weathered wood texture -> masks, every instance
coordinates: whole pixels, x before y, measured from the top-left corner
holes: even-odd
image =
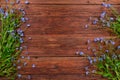
[[[32,74],[32,80],[103,80],[105,79],[99,76],[91,76],[93,75],[85,76],[85,74],[84,67],[88,65],[88,60],[87,62],[86,58],[75,55],[75,52],[78,50],[85,52],[87,54],[92,55],[91,51],[90,51],[86,48],[90,45],[87,44],[87,40],[90,39],[91,41],[91,45],[93,44],[92,40],[96,37],[101,37],[110,38],[115,36],[107,29],[101,29],[100,27],[92,26],[90,25],[92,25],[88,20],[89,17],[92,16],[94,20],[95,16],[99,16],[100,12],[102,12],[103,8],[101,5],[102,2],[107,1],[105,0],[29,0],[30,2],[29,8],[25,11],[27,11],[27,16],[31,19],[28,21],[32,24],[30,28],[26,30],[25,35],[26,33],[25,41],[25,45],[29,46],[28,47],[29,54],[25,54],[26,51],[23,51],[22,55],[27,56],[31,56],[31,60],[24,59],[21,61],[25,61],[29,64],[26,67],[22,68],[19,72],[24,75],[23,79],[21,80],[27,80],[26,75],[30,74],[31,76]],[[107,3],[115,4],[113,5],[119,9],[120,9],[120,0],[106,0],[109,2]],[[85,29],[84,26],[85,24],[89,24],[89,25],[88,29]],[[32,64],[36,64],[36,68],[32,68],[31,66]],[[28,41],[28,37],[33,37],[31,38],[33,39]]]

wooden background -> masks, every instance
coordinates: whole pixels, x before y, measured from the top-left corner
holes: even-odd
[[[30,19],[31,27],[25,31],[26,37],[25,36],[26,41],[28,37],[32,37],[32,40],[27,41],[25,43],[28,47],[29,54],[27,55],[23,52],[22,55],[26,56],[31,56],[31,60],[24,59],[22,60],[27,62],[29,64],[25,67],[23,68],[19,71],[22,75],[26,76],[21,80],[29,80],[25,77],[28,75],[32,75],[32,80],[105,80],[99,76],[93,76],[91,75],[85,76],[85,72],[84,67],[88,65],[88,62],[85,57],[81,57],[77,55],[75,55],[76,50],[82,51],[88,54],[92,55],[92,53],[91,52],[87,50],[88,45],[86,43],[88,39],[92,40],[96,37],[104,37],[108,38],[109,37],[114,37],[107,31],[109,30],[101,29],[97,28],[99,27],[93,26],[89,26],[86,30],[84,26],[84,25],[88,24],[91,25],[88,19],[91,15],[94,19],[94,17],[99,16],[103,9],[103,7],[101,7],[101,3],[106,0],[29,0],[30,4],[28,9],[27,10],[27,15]],[[112,3],[115,7],[120,8],[120,0],[109,0],[108,3]],[[33,69],[31,66],[32,64],[36,64],[36,68]]]

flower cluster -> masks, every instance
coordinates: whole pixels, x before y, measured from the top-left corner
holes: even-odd
[[[28,63],[26,62],[22,62],[21,59],[25,59],[26,57],[29,61],[30,60],[30,56],[25,57],[20,54],[23,50],[24,49],[28,50],[27,49],[27,46],[23,46],[22,43],[24,43],[24,32],[26,29],[27,28],[31,26],[27,21],[30,19],[25,16],[26,14],[26,13],[24,9],[23,5],[27,5],[30,4],[28,0],[25,0],[25,4],[21,4],[20,1],[21,0],[16,0],[13,2],[12,0],[12,2],[8,0],[6,0],[2,2],[6,4],[6,6],[1,6],[0,9],[0,27],[1,25],[0,30],[0,76],[2,77],[6,77],[6,78],[14,80],[16,77],[21,78],[22,76],[22,74],[18,73],[17,74],[18,70],[19,70],[23,67],[27,66]],[[24,30],[20,27],[22,27],[22,24],[26,24],[26,28],[25,26]],[[33,64],[30,66],[34,68],[37,66],[34,64]],[[31,75],[28,75],[28,79],[31,79]],[[27,38],[30,40],[33,38],[29,37]],[[29,54],[27,50],[25,53],[25,54]],[[19,61],[19,55],[21,58]],[[24,65],[19,65],[22,63]],[[20,7],[15,7],[15,6],[19,6]]]
[[[86,49],[88,50],[94,54],[92,57],[84,52],[82,51],[77,51],[76,54],[80,56],[83,56],[87,58],[89,63],[86,67],[85,65],[85,73],[86,75],[93,74],[99,74],[108,79],[113,80],[120,80],[120,72],[119,74],[120,70],[120,46],[119,41],[120,41],[118,37],[110,39],[108,39],[101,37],[97,37],[95,38],[91,41],[88,38],[87,43],[88,45],[89,43],[89,47]],[[120,36],[120,15],[111,4],[102,3],[102,7],[103,7],[108,10],[102,11],[102,12],[99,17],[92,21],[90,16],[90,22],[91,20],[93,25],[98,25],[102,27],[103,28],[108,28],[110,29],[119,36]],[[90,46],[91,42],[94,44],[97,44],[94,46]],[[86,23],[85,28],[88,28],[88,26]]]

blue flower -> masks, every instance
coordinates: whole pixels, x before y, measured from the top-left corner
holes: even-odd
[[[80,51],[82,52],[79,52],[79,55],[82,56],[84,55],[84,52]]]
[[[20,0],[16,0],[16,4],[19,4],[20,2]]]
[[[102,5],[104,7],[109,8],[113,5],[110,4],[107,4],[103,2]]]
[[[26,56],[21,56],[22,59],[26,58],[24,57]]]
[[[32,37],[28,37],[29,40],[32,40]]]
[[[28,24],[27,23],[27,27],[30,27],[32,25]]]
[[[29,1],[27,0],[25,2],[25,4],[29,4]]]
[[[17,59],[17,63],[20,63],[22,61],[18,60]]]
[[[28,79],[31,79],[32,78],[31,75],[28,75]]]
[[[86,76],[89,74],[89,71],[87,71],[85,72]]]
[[[110,17],[110,21],[114,21],[114,18],[112,17]]]
[[[120,46],[118,46],[117,49],[120,49]]]
[[[0,13],[3,14],[6,12],[2,9],[4,8],[0,8]]]
[[[34,64],[32,64],[32,68],[35,68],[37,66]]]
[[[30,60],[30,56],[28,56],[27,59]]]
[[[91,43],[90,42],[89,38],[87,41],[87,44]]]
[[[96,25],[98,21],[97,19],[93,21],[93,25]]]
[[[101,13],[100,17],[103,18],[105,17],[106,13],[105,11]]]
[[[107,27],[110,27],[111,26],[109,21],[108,23],[107,21]]]
[[[88,25],[86,23],[85,28],[88,28]]]
[[[98,58],[99,61],[103,61],[103,58]]]
[[[27,64],[27,62],[24,62],[23,65],[26,66]]]
[[[24,41],[21,37],[20,39],[20,43],[23,43]]]
[[[110,52],[108,51],[110,50],[105,50],[106,53]]]
[[[22,22],[26,22],[25,18],[23,16],[21,19]]]
[[[17,66],[17,69],[21,69],[21,66]]]
[[[92,59],[89,55],[87,58],[89,61],[92,60]]]
[[[93,62],[96,63],[97,61],[96,57],[95,59],[94,57]]]
[[[17,75],[19,79],[20,78],[23,76],[20,74]]]
[[[92,64],[93,62],[92,58],[90,61],[89,59],[89,63]]]

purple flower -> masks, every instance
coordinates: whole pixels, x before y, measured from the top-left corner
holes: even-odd
[[[22,61],[18,60],[17,59],[17,63],[20,63]]]
[[[99,20],[94,20],[93,23],[93,25],[96,25],[98,21]]]
[[[6,12],[2,9],[4,8],[0,8],[0,13],[3,14]]]
[[[22,22],[26,22],[25,18],[23,16],[21,19]]]
[[[120,46],[118,46],[117,49],[120,49]]]
[[[96,70],[92,70],[92,73],[96,73]]]
[[[79,55],[82,56],[84,55],[84,52],[80,51],[82,52],[79,52]]]
[[[107,4],[107,8],[110,8],[112,5],[111,4]]]
[[[28,75],[28,79],[31,79],[32,78],[31,75]]]
[[[29,40],[32,40],[32,37],[28,37]]]
[[[8,15],[8,12],[5,12],[5,17],[8,17],[9,13]]]
[[[100,17],[103,18],[105,17],[106,13],[105,11],[101,13]]]
[[[99,61],[103,61],[103,58],[98,58]]]
[[[23,76],[20,74],[17,75],[19,79],[20,78]]]
[[[27,59],[30,60],[30,56],[28,56]]]
[[[21,66],[17,66],[17,69],[21,69]]]
[[[34,64],[32,64],[32,68],[35,68],[37,66]]]
[[[16,64],[15,63],[12,65],[16,67]]]
[[[114,18],[112,17],[110,17],[110,21],[114,21]]]
[[[111,40],[110,39],[110,43],[113,45],[115,45],[115,42]]]
[[[93,62],[92,58],[90,61],[89,59],[89,63],[92,64]]]
[[[86,71],[85,74],[88,75],[89,73],[89,71]]]
[[[23,65],[26,66],[27,64],[27,62],[24,62]]]
[[[89,55],[87,58],[89,61],[92,60],[92,59]]]
[[[20,39],[20,43],[23,43],[24,41],[21,37]]]
[[[92,47],[87,47],[88,50],[92,49],[90,48]]]
[[[19,50],[22,51],[23,49],[23,47],[20,47]]]
[[[4,0],[7,2],[8,4],[8,0]]]
[[[26,58],[24,57],[26,56],[21,56],[22,59]]]
[[[113,5],[110,4],[107,4],[103,2],[102,5],[104,7],[109,8]]]
[[[111,26],[109,21],[108,23],[107,21],[107,27],[110,27]]]
[[[79,51],[76,51],[75,54],[78,55],[79,53]]]
[[[92,48],[92,52],[95,52],[96,51],[95,47],[93,50]]]
[[[23,9],[22,14],[24,17],[26,13]]]
[[[28,24],[27,23],[27,27],[30,27],[32,25]]]
[[[94,42],[97,42],[101,40],[101,39],[97,37],[98,38],[94,38]]]
[[[87,44],[91,43],[90,42],[89,38],[87,41]]]
[[[93,62],[96,63],[97,61],[96,57],[95,59],[94,57]]]
[[[25,18],[26,21],[30,20],[28,19],[30,18]]]
[[[16,0],[16,4],[19,4],[20,2],[20,0]]]
[[[103,2],[102,5],[102,6],[107,7],[107,4]]]
[[[88,25],[86,23],[85,28],[88,28]]]
[[[105,50],[106,53],[110,52],[108,51],[110,50]]]
[[[25,4],[29,4],[29,1],[27,0],[25,2]]]

